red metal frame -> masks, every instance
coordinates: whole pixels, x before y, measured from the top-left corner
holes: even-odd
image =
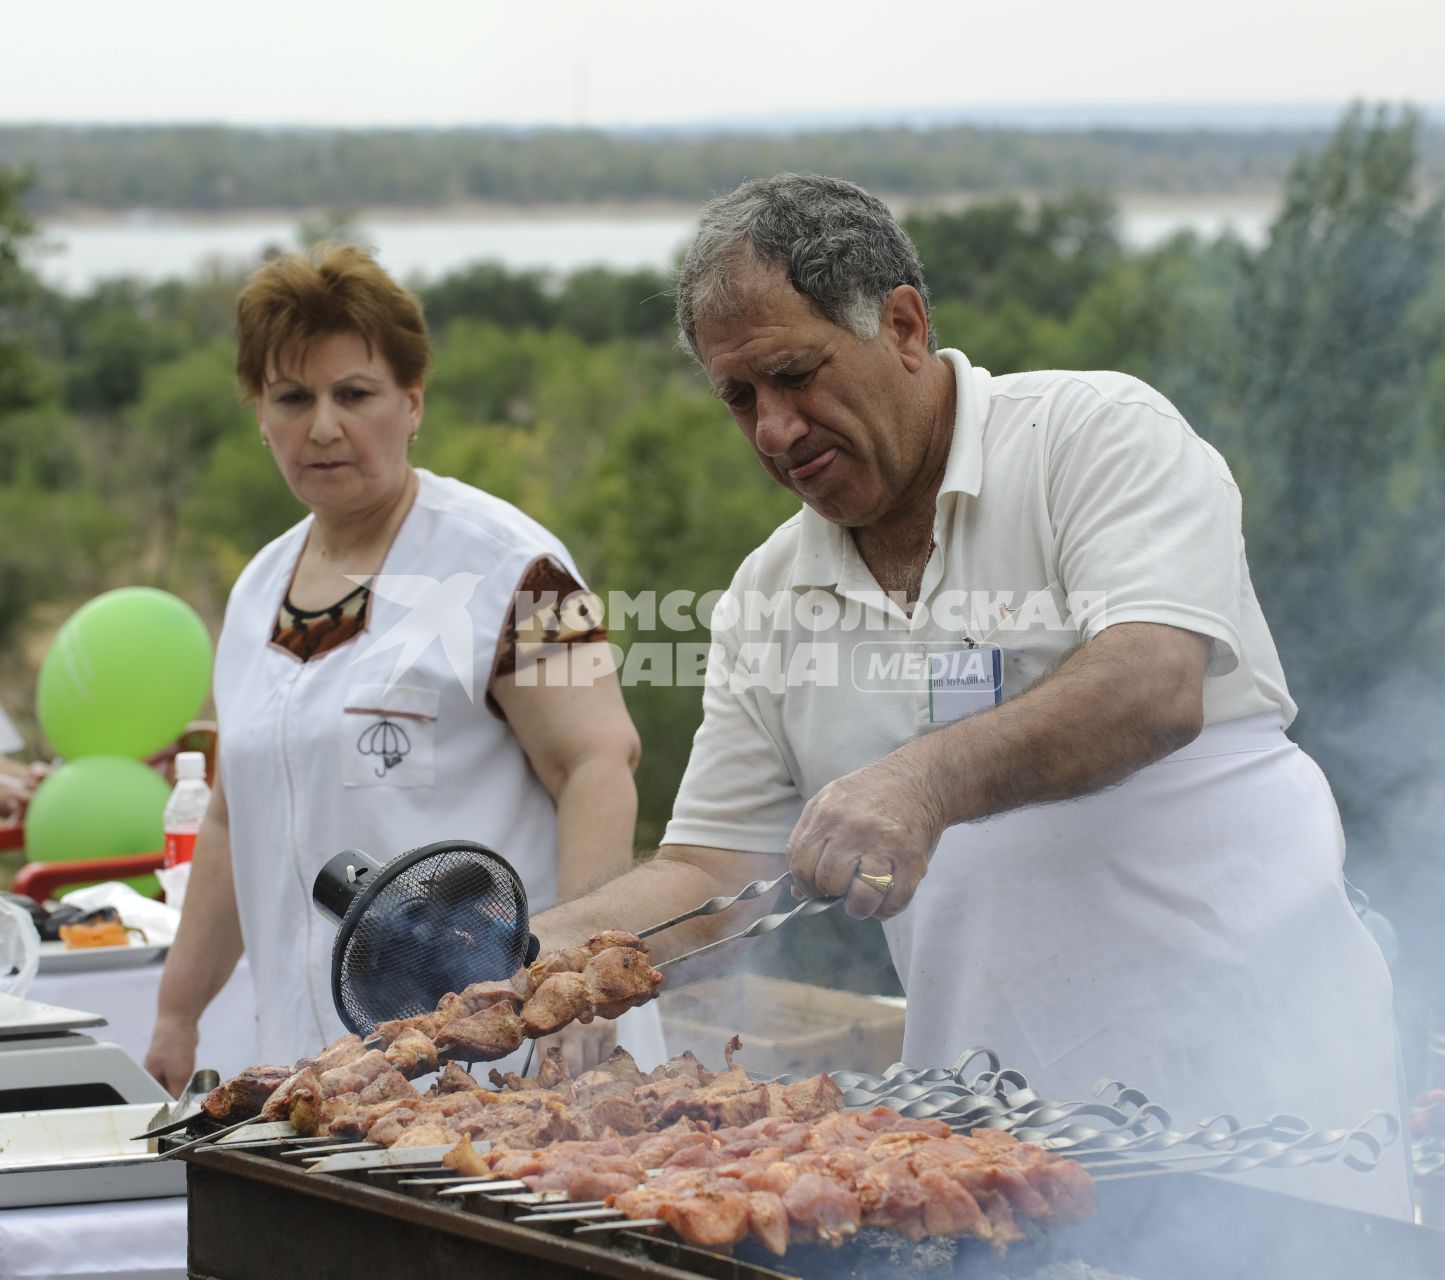
[[[53,895],[54,890],[60,886],[126,878],[151,873],[163,865],[163,851],[90,860],[26,863],[16,874],[12,890],[40,902]],[[198,721],[192,723],[174,744],[145,761],[160,772],[168,782],[173,782],[174,757],[180,750],[199,750],[207,756],[207,781],[214,785],[216,730],[213,722]],[[25,830],[23,822],[0,825],[0,852],[25,848]]]
[[[54,890],[62,885],[121,879],[150,873],[163,866],[164,852],[155,852],[100,859],[35,863],[26,863],[16,875],[12,888],[15,893],[26,895],[40,903],[53,895]]]

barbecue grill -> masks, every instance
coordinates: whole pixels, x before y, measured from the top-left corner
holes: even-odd
[[[1224,1171],[1334,1159],[1367,1169],[1398,1136],[1389,1118],[1369,1117],[1353,1130],[1316,1133],[1287,1116],[1245,1127],[1226,1118],[1190,1134],[1171,1129],[1168,1114],[1137,1092],[1114,1084],[1096,1101],[1062,1104],[1038,1097],[1021,1077],[985,1054],[983,1070],[969,1074],[970,1057],[953,1070],[896,1071],[883,1078],[833,1073],[851,1107],[889,1104],[906,1114],[939,1116],[955,1128],[996,1127],[1045,1141],[1088,1162],[1096,1180],[1097,1218],[1081,1225],[1034,1228],[1002,1258],[975,1239],[909,1242],[894,1233],[865,1229],[839,1249],[795,1245],[779,1260],[749,1241],[726,1257],[645,1230],[596,1208],[565,1205],[565,1193],[529,1193],[519,1184],[471,1182],[435,1165],[443,1149],[385,1150],[324,1139],[298,1140],[284,1126],[265,1126],[187,1151],[192,1276],[228,1280],[291,1274],[420,1274],[461,1265],[490,1276],[714,1277],[731,1279],[935,1276],[979,1280],[997,1276],[1059,1280],[1213,1280],[1243,1274],[1254,1280],[1375,1276],[1412,1280],[1445,1275],[1445,1234],[1210,1178],[1194,1170]]]
[[[841,1249],[793,1248],[779,1261],[747,1245],[730,1258],[631,1229],[581,1237],[565,1224],[542,1226],[515,1221],[521,1210],[477,1196],[465,1205],[410,1193],[394,1178],[313,1174],[274,1156],[203,1146],[188,1153],[189,1274],[197,1280],[267,1280],[278,1275],[485,1275],[496,1278],[609,1276],[624,1280],[767,1280],[778,1275],[823,1280],[916,1274],[988,1280],[995,1276],[1030,1277],[1049,1264],[1079,1263],[1077,1277],[1097,1276],[1089,1267],[1143,1280],[1218,1280],[1233,1276],[1272,1280],[1343,1276],[1435,1280],[1445,1272],[1445,1234],[1192,1174],[1104,1184],[1097,1188],[1098,1217],[1087,1224],[1044,1231],[998,1260],[988,1246],[965,1240],[910,1245],[895,1236],[869,1231]]]

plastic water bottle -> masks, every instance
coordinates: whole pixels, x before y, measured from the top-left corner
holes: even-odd
[[[210,790],[205,780],[205,755],[199,752],[180,752],[175,759],[176,784],[164,811],[164,862],[158,876],[166,895],[167,903],[180,911],[183,905],[196,838],[210,799]]]

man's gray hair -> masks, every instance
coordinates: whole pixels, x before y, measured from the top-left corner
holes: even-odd
[[[737,268],[750,256],[761,264],[782,266],[794,288],[811,300],[826,318],[866,341],[877,335],[885,304],[897,285],[910,285],[920,293],[927,311],[929,296],[916,247],[882,201],[854,183],[819,175],[785,173],[771,178],[750,180],[704,206],[698,230],[676,278],[676,316],[682,345],[700,360],[696,336],[699,319],[735,313],[740,303],[735,287]],[[930,317],[929,347],[936,346]]]

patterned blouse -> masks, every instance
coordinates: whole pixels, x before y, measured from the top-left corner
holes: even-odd
[[[520,660],[523,666],[539,659],[555,646],[604,641],[608,638],[601,610],[594,602],[563,610],[561,604],[585,589],[560,562],[550,557],[541,557],[529,566],[517,588],[513,606],[505,626],[494,675],[499,676],[515,673]],[[365,628],[371,591],[364,583],[329,607],[313,611],[302,610],[293,605],[288,594],[280,608],[271,640],[304,661],[342,645]],[[500,714],[488,692],[488,705]]]

